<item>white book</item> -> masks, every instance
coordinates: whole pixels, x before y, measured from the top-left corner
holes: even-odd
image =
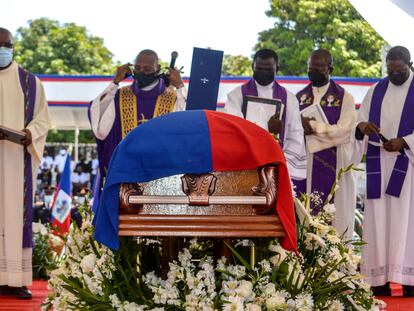
[[[322,108],[319,104],[312,104],[312,105],[306,108],[301,111],[301,115],[304,117],[310,118],[314,118],[316,121],[323,122],[329,124],[329,123],[325,114]]]
[[[270,117],[276,115],[280,121],[283,115],[284,105],[280,99],[274,99],[262,98],[254,96],[244,96],[242,110],[246,120],[248,120],[258,125],[267,130],[267,123]]]

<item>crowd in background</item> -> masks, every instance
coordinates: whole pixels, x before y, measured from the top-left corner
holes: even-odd
[[[34,221],[40,221],[44,223],[49,221],[54,195],[64,172],[67,156],[71,155],[70,172],[72,203],[73,212],[77,212],[77,207],[84,202],[86,196],[93,188],[94,182],[97,175],[99,164],[95,150],[91,150],[91,148],[84,148],[80,150],[78,161],[74,161],[73,155],[65,148],[53,146],[48,146],[45,149],[38,171],[35,196]]]

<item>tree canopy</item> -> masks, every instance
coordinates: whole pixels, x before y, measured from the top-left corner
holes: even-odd
[[[28,27],[22,27],[18,28],[15,38],[15,59],[24,68],[36,74],[113,74],[115,67],[112,59],[113,55],[104,45],[103,39],[89,34],[86,28],[72,23],[60,24],[58,21],[46,18],[41,18],[28,21]]]
[[[307,59],[313,50],[319,48],[329,49],[334,57],[335,76],[377,77],[381,75],[381,47],[386,43],[348,2],[343,0],[270,0],[270,10],[265,13],[270,17],[276,18],[274,27],[259,33],[259,42],[255,45],[255,50],[265,47],[274,49],[278,53],[280,61],[280,74],[289,75],[302,75],[306,74]]]
[[[223,75],[234,76],[251,76],[253,72],[251,66],[252,60],[245,56],[241,55],[233,55],[225,54],[223,59],[222,72]]]

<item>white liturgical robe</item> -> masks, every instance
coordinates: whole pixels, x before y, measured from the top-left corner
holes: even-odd
[[[377,199],[365,199],[363,234],[363,239],[367,244],[362,247],[362,261],[361,272],[372,286],[382,285],[389,281],[407,285],[414,285],[414,244],[411,240],[414,234],[414,133],[403,137],[410,149],[405,151],[409,161],[404,183],[399,197],[390,196],[385,192],[399,152],[387,152],[384,148],[380,148],[381,178],[381,197]],[[380,120],[381,133],[388,139],[396,138],[403,109],[408,90],[413,78],[413,72],[408,79],[401,87],[389,83],[383,99]],[[357,119],[357,124],[369,120],[369,114],[374,87],[372,86],[365,97]],[[362,141],[356,141],[355,150],[355,161],[359,161],[367,149],[368,139],[366,135]],[[412,116],[411,122],[414,122],[414,116]]]
[[[19,287],[31,284],[32,280],[32,268],[31,264],[32,248],[22,248],[23,232],[24,164],[24,148],[20,145],[1,139],[0,144],[0,263],[0,285]],[[0,71],[0,124],[16,130],[22,130],[24,126],[24,96],[20,82],[17,63],[13,62],[8,68]],[[33,118],[27,127],[32,135],[32,143],[28,148],[31,157],[33,184],[35,184],[39,163],[42,158],[45,141],[50,124],[47,101],[40,80],[36,78],[36,94]]]
[[[299,110],[298,102],[294,94],[293,94],[287,90],[287,102],[284,137],[283,147],[290,177],[293,179],[304,179],[306,176],[306,155],[303,130]],[[243,118],[242,107],[243,100],[242,87],[240,85],[227,94],[227,99],[224,110],[227,113]],[[255,81],[259,98],[272,98],[273,94],[273,83],[265,86],[260,85]],[[262,112],[260,116],[263,120],[260,124],[267,124],[269,119],[274,115]],[[268,130],[267,126],[265,129]]]
[[[356,117],[354,97],[346,90],[344,94],[339,121],[335,124],[329,124],[319,121],[310,121],[310,124],[315,134],[305,136],[307,153],[307,193],[310,193],[313,168],[313,153],[333,147],[337,147],[336,162],[336,174],[338,174],[339,170],[348,166],[352,163],[352,146],[351,139]],[[351,240],[353,236],[355,218],[356,196],[355,174],[351,171],[344,175],[339,182],[339,187],[335,194],[334,203],[336,210],[335,216],[333,224],[339,234],[342,235],[344,240]],[[327,92],[329,87],[329,83],[321,87],[312,87],[313,98],[313,105],[319,105],[322,98]]]

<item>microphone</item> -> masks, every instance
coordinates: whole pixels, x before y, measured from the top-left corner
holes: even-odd
[[[169,67],[170,68],[174,69],[176,60],[178,56],[178,53],[175,51],[174,50],[171,54],[171,59]]]

